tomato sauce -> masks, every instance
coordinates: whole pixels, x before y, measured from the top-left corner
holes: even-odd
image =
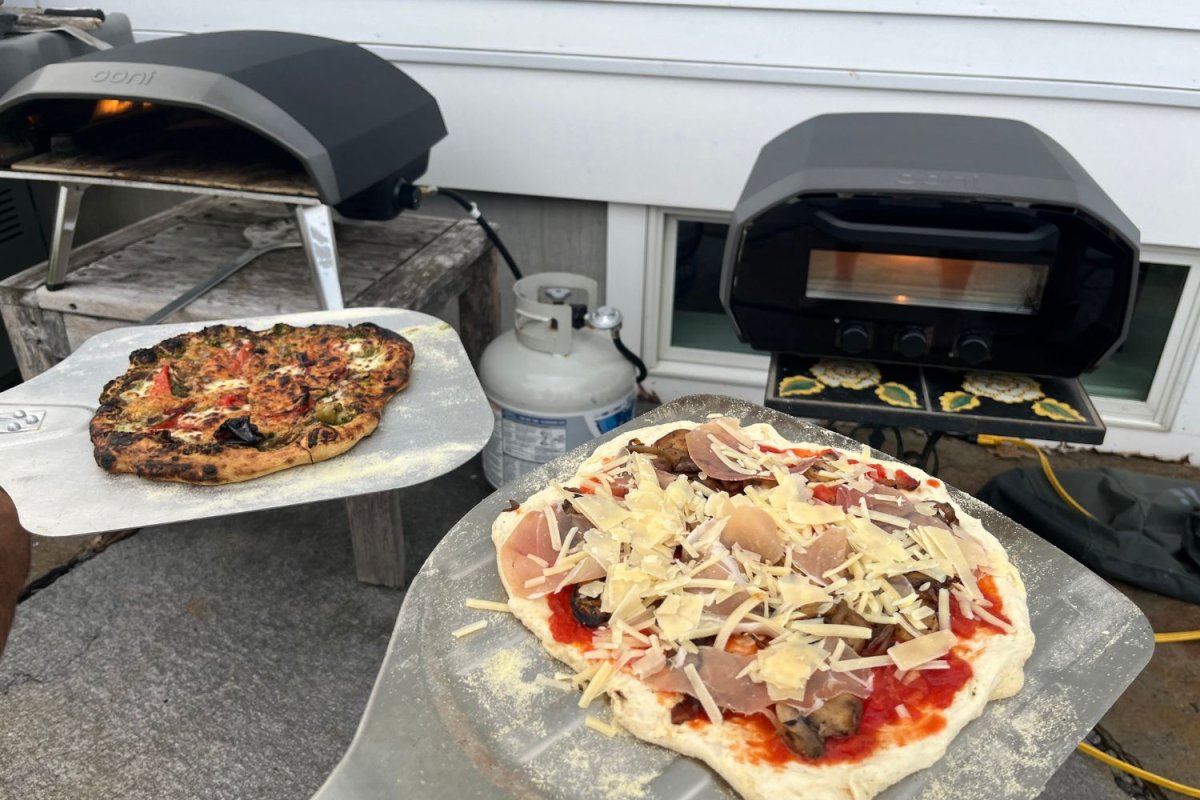
[[[750,716],[732,713],[725,714],[725,722],[743,727],[748,733],[745,756],[750,763],[781,766],[793,760],[821,764],[854,763],[871,756],[882,743],[904,744],[924,738],[944,729],[947,723],[941,711],[948,708],[973,674],[970,664],[953,651],[945,657],[948,669],[913,671],[900,680],[894,667],[875,668],[872,695],[864,701],[862,717],[858,731],[852,736],[826,738],[824,755],[818,759],[807,760],[791,751],[777,734],[772,723],[760,713]],[[982,620],[963,618],[956,602],[951,604],[952,629],[958,637],[967,638],[999,632],[998,628]],[[985,576],[977,582],[983,594],[992,604],[989,612],[1007,622],[995,582],[991,576]],[[695,726],[710,724],[706,716],[686,723]],[[902,704],[909,714],[905,720],[896,710]]]
[[[551,613],[549,620],[550,630],[555,640],[561,643],[575,645],[585,649],[590,648],[592,644],[594,631],[579,623],[571,609],[570,604],[571,586],[547,595],[547,600]]]
[[[951,620],[953,633],[960,638],[970,638],[979,633],[990,635],[1001,631],[990,623],[978,618],[968,619],[962,615],[957,602],[952,599],[951,604],[952,616]],[[978,585],[984,596],[992,605],[987,609],[990,614],[1007,623],[1012,622],[1003,614],[1003,604],[992,576],[986,576],[978,580]]]

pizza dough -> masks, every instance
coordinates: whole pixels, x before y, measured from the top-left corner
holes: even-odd
[[[89,429],[98,466],[109,471],[135,474],[148,479],[203,484],[221,484],[252,479],[294,466],[326,460],[346,451],[377,428],[388,400],[407,386],[414,353],[411,343],[398,334],[369,322],[352,326],[316,325],[301,329],[282,323],[262,332],[220,324],[172,337],[154,346],[132,352],[128,370],[105,386]]]
[[[492,535],[509,607],[553,656],[571,667],[585,690],[580,704],[607,693],[615,721],[640,738],[706,761],[746,798],[867,798],[940,758],[951,740],[987,703],[1019,692],[1033,643],[1023,585],[999,543],[950,499],[942,483],[909,466],[875,463],[868,452],[851,453],[785,441],[772,428],[725,419],[664,424],[630,432],[599,447],[568,482],[550,485],[495,520]]]

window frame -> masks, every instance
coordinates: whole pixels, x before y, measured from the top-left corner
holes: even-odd
[[[636,324],[625,326],[629,340],[639,342],[652,384],[668,395],[701,392],[718,392],[762,402],[769,357],[671,345],[677,225],[680,220],[728,223],[729,212],[666,206],[623,206],[609,214],[609,301],[628,312]],[[1200,250],[1143,243],[1139,257],[1146,262],[1186,267],[1188,271],[1177,309],[1146,399],[1141,401],[1095,396],[1091,398],[1104,423],[1109,427],[1153,431],[1171,431],[1200,350]],[[641,260],[633,257],[637,250],[630,237],[643,243]],[[633,294],[640,286],[641,296]]]

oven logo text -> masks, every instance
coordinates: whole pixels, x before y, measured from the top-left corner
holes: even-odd
[[[979,183],[979,175],[974,173],[930,173],[905,171],[900,173],[896,179],[897,183],[904,186],[923,186],[933,188],[938,188],[964,190],[977,188]]]
[[[139,86],[145,86],[151,83],[156,75],[156,71],[145,72],[141,71],[113,70],[101,70],[93,74],[91,80],[95,83],[108,83]]]

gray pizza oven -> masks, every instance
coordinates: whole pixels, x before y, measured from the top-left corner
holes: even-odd
[[[1097,365],[1124,341],[1136,295],[1139,233],[1134,225],[1067,151],[1040,130],[1014,120],[934,114],[866,113],[821,115],[790,129],[763,147],[734,212],[723,264],[721,299],[740,336],[757,350],[955,368],[973,367],[1073,378]]]
[[[174,37],[117,47],[43,67],[18,82],[0,98],[0,167],[48,152],[101,154],[110,159],[139,159],[150,153],[171,153],[192,173],[207,161],[230,170],[265,168],[303,173],[324,202],[349,218],[390,219],[415,200],[411,184],[425,171],[431,147],[447,134],[436,100],[403,72],[357,45],[313,36],[271,31],[232,31]]]

